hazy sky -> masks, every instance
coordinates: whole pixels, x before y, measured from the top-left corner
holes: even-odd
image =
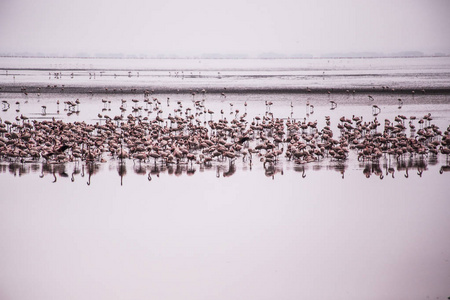
[[[206,53],[256,54],[266,52],[274,52],[286,54],[301,53],[319,54],[337,52],[358,52],[365,51],[378,52],[419,51],[429,54],[437,52],[450,53],[450,40],[448,32],[450,28],[450,0],[375,0],[371,1],[347,0],[276,0],[230,0],[224,1],[202,0],[129,0],[123,1],[93,0],[0,0],[0,53],[23,52],[40,52],[46,54],[74,54],[82,52],[88,53],[165,54],[192,55]]]

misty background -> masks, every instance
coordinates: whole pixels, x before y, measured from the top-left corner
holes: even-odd
[[[368,56],[395,56],[450,55],[450,41],[448,37],[450,0],[387,0],[367,1],[347,0],[339,1],[325,0],[303,1],[294,0],[222,1],[193,0],[189,1],[171,0],[129,0],[125,1],[85,0],[72,1],[66,0],[1,0],[0,5],[0,56],[67,56],[90,57],[221,57],[275,57]]]

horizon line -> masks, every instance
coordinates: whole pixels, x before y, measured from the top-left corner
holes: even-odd
[[[97,59],[309,59],[332,58],[373,58],[430,57],[446,57],[450,56],[450,52],[443,52],[425,53],[421,51],[401,51],[385,53],[385,52],[366,51],[340,52],[333,52],[320,54],[298,53],[285,54],[276,52],[262,52],[258,54],[234,53],[206,53],[185,55],[173,54],[146,54],[142,53],[138,54],[122,53],[87,53],[65,54],[34,52],[0,52],[0,57],[36,58],[74,58]]]

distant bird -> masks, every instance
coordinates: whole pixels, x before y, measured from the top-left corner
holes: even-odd
[[[333,110],[337,107],[337,103],[334,101],[330,100],[331,106],[331,108],[329,109]]]
[[[381,110],[377,105],[373,105],[372,108],[372,113],[374,116],[378,115],[381,111]]]

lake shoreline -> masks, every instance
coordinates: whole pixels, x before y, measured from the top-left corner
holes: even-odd
[[[310,94],[314,95],[323,94],[346,94],[350,95],[357,94],[374,94],[378,95],[383,94],[387,95],[391,94],[400,95],[450,95],[450,86],[446,87],[416,87],[412,86],[392,89],[387,89],[383,87],[348,87],[344,88],[324,87],[310,88],[305,86],[293,87],[272,87],[268,86],[260,87],[249,87],[243,86],[221,87],[215,86],[202,88],[197,83],[190,86],[158,86],[150,83],[137,86],[123,85],[86,86],[48,85],[29,84],[23,85],[18,84],[4,84],[1,86],[0,93],[27,93],[53,94],[57,93],[72,94],[103,94],[101,95],[140,94],[149,93],[170,94],[202,93],[213,94],[274,94],[301,94],[305,95]]]

